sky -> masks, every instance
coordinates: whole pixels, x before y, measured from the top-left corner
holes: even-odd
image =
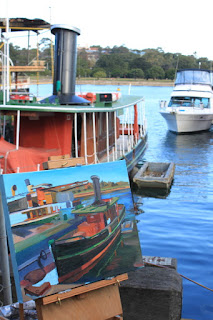
[[[124,46],[130,49],[135,49],[142,50],[148,48],[156,48],[161,47],[164,52],[179,53],[186,55],[194,55],[198,58],[203,57],[213,60],[212,35],[212,0],[204,0],[200,3],[193,0],[147,0],[133,0],[129,1],[117,0],[109,0],[105,1],[95,0],[78,0],[74,1],[60,0],[38,0],[34,1],[24,0],[1,0],[1,17],[23,17],[31,19],[36,18],[44,19],[52,24],[66,24],[81,29],[81,34],[78,38],[78,46],[82,47],[94,45],[99,45],[102,47]],[[21,38],[19,35],[19,43],[12,38],[11,41],[15,44],[21,47],[27,47],[27,37],[23,38],[23,32]],[[46,37],[51,35],[46,31],[40,37]],[[34,36],[34,46],[32,40],[31,45],[35,47],[36,41],[36,36]],[[51,39],[55,40],[53,34]]]

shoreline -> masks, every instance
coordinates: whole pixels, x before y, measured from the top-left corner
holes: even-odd
[[[120,86],[124,85],[143,86],[160,86],[158,87],[166,86],[170,87],[174,85],[174,82],[169,80],[146,80],[142,79],[138,80],[130,79],[104,79],[86,78],[82,78],[80,79],[76,79],[76,85],[83,85],[87,84],[96,85],[113,85]],[[39,84],[50,84],[52,83],[52,79],[49,75],[45,77],[40,77],[38,80],[32,77],[30,79],[30,83],[34,85],[38,83]]]
[[[103,193],[109,193],[117,191],[124,190],[129,188],[129,186],[125,186],[116,188],[101,189],[102,194]],[[83,192],[78,194],[76,193],[74,194],[76,198],[85,197],[94,195],[94,191],[90,191],[88,192]]]

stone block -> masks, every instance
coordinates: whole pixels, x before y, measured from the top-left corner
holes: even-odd
[[[129,278],[128,280],[121,283],[120,290],[120,294],[123,308],[124,320],[172,320],[181,320],[182,302],[182,279],[175,269],[171,268],[163,268],[146,266],[128,274]]]

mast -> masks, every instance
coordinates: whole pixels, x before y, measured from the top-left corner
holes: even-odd
[[[7,305],[12,303],[12,294],[11,289],[10,272],[9,261],[8,257],[7,238],[5,225],[4,212],[2,202],[2,196],[0,192],[0,252],[1,264],[2,280],[4,299],[4,304]],[[6,78],[6,101],[9,101],[9,43],[8,39],[9,35],[9,19],[7,14],[6,25],[7,36],[6,43],[6,63],[7,67]],[[5,58],[4,56],[4,60],[5,62]]]

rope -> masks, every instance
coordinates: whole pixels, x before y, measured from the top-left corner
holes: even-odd
[[[197,282],[177,272],[181,277],[186,279],[186,280],[190,281],[199,286],[204,288],[205,289],[209,290],[209,291],[213,292],[213,289],[212,289]],[[168,267],[164,266],[162,266],[146,262],[145,263],[145,264],[161,268],[169,269]]]

